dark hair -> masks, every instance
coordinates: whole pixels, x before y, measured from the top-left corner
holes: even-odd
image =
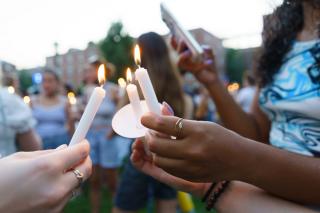
[[[302,4],[301,0],[284,0],[283,4],[276,8],[274,12],[269,15],[264,17],[264,27],[262,35],[263,41],[261,51],[261,55],[258,61],[257,70],[256,69],[259,82],[258,82],[261,87],[265,86],[273,81],[273,77],[278,71],[282,64],[285,54],[290,50],[295,39],[298,33],[303,27],[303,11]]]
[[[185,108],[184,95],[182,89],[181,83],[179,80],[177,72],[174,68],[171,62],[169,55],[169,51],[167,46],[163,38],[159,35],[153,32],[149,32],[142,35],[138,38],[138,43],[141,49],[141,66],[146,68],[149,72],[150,77],[154,86],[159,101],[165,101],[172,106],[177,116],[184,116]]]
[[[60,78],[58,74],[52,70],[48,68],[45,68],[42,74],[44,74],[42,75],[48,74],[53,76],[57,82],[60,82]]]

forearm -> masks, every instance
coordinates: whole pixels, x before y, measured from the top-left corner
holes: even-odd
[[[23,151],[30,151],[41,150],[42,148],[42,143],[40,138],[32,129],[24,133],[17,134],[17,142],[20,150]]]
[[[254,185],[268,192],[283,198],[300,203],[314,205],[320,205],[320,159],[316,158],[299,155],[282,150],[263,144],[252,141],[248,139],[243,139],[241,145],[237,148],[239,153],[235,160],[241,161],[237,176],[235,178],[236,180],[240,180]]]
[[[219,199],[216,205],[216,210],[220,213],[231,213],[235,212],[240,213],[257,213],[255,212],[264,213],[274,212],[291,213],[298,213],[302,212],[307,213],[313,213],[316,211],[313,211],[297,204],[275,197],[268,194],[262,190],[258,188],[248,184],[241,182],[235,181],[230,184],[228,189],[225,192]]]
[[[216,82],[209,85],[207,85],[207,90],[208,88],[211,97],[214,101],[217,110],[225,127],[236,132],[241,135],[255,140],[261,140],[259,129],[256,123],[254,117],[244,111],[240,107],[222,84],[221,82]]]

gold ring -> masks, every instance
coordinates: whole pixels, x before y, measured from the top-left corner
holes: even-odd
[[[75,175],[79,183],[79,187],[83,182],[83,178],[84,178],[83,172],[82,174],[79,170],[75,169],[72,169],[72,171]]]
[[[181,118],[176,122],[175,126],[176,132],[177,130],[177,134],[176,138],[179,139],[181,135],[183,127],[183,120],[185,119]]]

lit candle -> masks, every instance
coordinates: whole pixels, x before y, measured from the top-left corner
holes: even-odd
[[[67,95],[69,102],[71,105],[75,105],[77,102],[77,100],[74,93],[73,92],[69,92]]]
[[[141,61],[140,54],[140,50],[138,45],[135,46],[134,55],[135,61],[138,66],[139,66],[135,73],[135,77],[136,77],[138,81],[140,86],[147,105],[149,111],[159,115],[161,114],[161,110],[154,90],[150,78],[146,69],[140,67]]]
[[[9,93],[12,94],[16,93],[15,92],[15,88],[12,86],[8,86],[8,88],[7,88]]]
[[[102,87],[96,87],[93,91],[90,97],[83,114],[79,122],[77,127],[71,140],[70,145],[73,145],[80,142],[85,139],[85,137],[87,133],[94,118],[94,117],[98,110],[105,96],[105,91],[103,87],[105,80],[105,69],[104,65],[100,65],[99,69],[98,70],[98,79],[101,86]]]
[[[119,90],[119,94],[118,92],[119,97],[123,97],[125,93],[126,83],[126,82],[123,78],[119,78],[118,80]]]
[[[140,100],[136,85],[132,84],[132,74],[130,68],[128,68],[127,71],[126,76],[127,74],[127,80],[128,84],[126,88],[126,89],[129,99],[131,106],[136,117],[138,125],[139,124],[141,124],[140,119],[143,113],[140,103]]]
[[[29,96],[24,96],[23,99],[24,103],[28,105],[29,107],[30,105],[31,100]]]

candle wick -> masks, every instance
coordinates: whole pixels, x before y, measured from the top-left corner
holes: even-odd
[[[100,86],[102,89],[105,83],[104,79],[103,81],[101,81]]]

